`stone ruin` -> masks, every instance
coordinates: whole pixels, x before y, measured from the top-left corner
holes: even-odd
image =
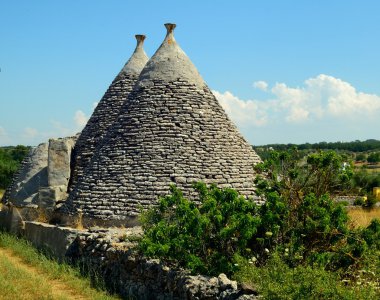
[[[177,43],[173,34],[175,24],[166,24],[167,34],[162,44],[149,61],[143,49],[144,35],[136,35],[137,45],[134,53],[113,81],[103,97],[77,140],[73,138],[50,140],[49,145],[43,144],[34,149],[26,159],[14,181],[3,197],[3,201],[20,207],[33,205],[55,209],[62,223],[79,214],[90,220],[117,221],[103,224],[133,225],[140,211],[154,205],[159,197],[168,194],[170,185],[175,184],[182,190],[185,196],[195,200],[196,196],[192,186],[194,182],[201,181],[221,187],[231,187],[248,197],[254,197],[255,186],[253,165],[261,160],[230,120],[190,60]]]
[[[23,161],[18,171],[15,175],[11,184],[6,191],[2,199],[3,203],[11,202],[15,206],[20,208],[25,207],[35,208],[40,207],[53,209],[57,202],[66,200],[67,196],[67,187],[70,176],[70,163],[71,151],[77,138],[77,136],[64,138],[50,139],[47,143],[43,143],[32,149]]]

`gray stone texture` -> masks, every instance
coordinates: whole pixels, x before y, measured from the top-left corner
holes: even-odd
[[[88,122],[79,137],[73,152],[72,171],[71,177],[69,185],[69,190],[73,189],[93,156],[95,150],[108,130],[119,114],[120,110],[137,79],[142,69],[148,60],[148,58],[143,48],[143,42],[146,36],[140,35],[136,35],[137,43],[136,49],[131,57],[116,77],[98,104]]]
[[[77,136],[70,137],[54,139],[50,139],[48,143],[44,143],[32,149],[23,161],[19,169],[13,178],[12,183],[5,193],[2,200],[3,203],[11,202],[15,207],[26,207],[31,205],[35,205],[46,208],[53,208],[57,201],[67,200],[67,188],[70,175],[70,169],[71,151],[75,143]]]
[[[254,183],[255,174],[252,166],[261,160],[234,126],[189,59],[174,40],[172,31],[173,27],[169,25],[167,35],[163,43],[141,73],[140,79],[134,87],[120,113],[119,117],[110,129],[94,156],[84,175],[68,198],[65,209],[70,212],[74,212],[80,207],[86,216],[103,219],[125,219],[139,214],[141,208],[147,208],[155,204],[158,198],[168,193],[170,184],[175,183],[188,198],[194,199],[193,182],[202,180],[208,184],[214,183],[221,187],[233,187],[246,196],[253,196],[255,188]]]
[[[76,137],[66,137],[68,138],[49,139],[48,160],[48,185],[52,187],[61,186],[67,187],[69,181],[70,175],[70,169],[71,153],[76,141]]]
[[[31,204],[38,204],[38,194],[40,187],[48,187],[48,175],[47,171],[48,161],[48,143],[43,143],[34,148],[31,149],[29,153],[22,162],[20,167],[14,176],[11,184],[6,191],[2,199],[3,203],[11,202],[17,206],[25,206]]]
[[[44,223],[25,221],[22,229],[14,232],[21,235],[28,240],[37,248],[49,253],[55,258],[81,266],[97,278],[103,280],[106,288],[110,291],[118,294],[124,299],[222,299],[226,300],[239,299],[259,299],[255,290],[248,290],[238,285],[236,281],[230,280],[225,274],[221,274],[217,277],[212,277],[201,275],[192,276],[189,271],[178,267],[172,263],[168,264],[157,259],[149,259],[141,255],[136,251],[137,241],[143,234],[141,227],[136,227],[123,229],[117,228],[104,229],[96,227],[85,230],[80,230],[72,228],[55,226]]]

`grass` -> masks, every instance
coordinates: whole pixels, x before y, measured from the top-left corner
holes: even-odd
[[[81,276],[79,269],[70,266],[64,263],[60,263],[40,253],[26,241],[15,237],[4,232],[0,232],[0,271],[0,299],[120,299],[116,297],[108,295],[105,291],[100,290],[101,284],[96,288],[92,287],[90,279]]]
[[[350,218],[351,222],[352,225],[356,228],[361,227],[365,227],[369,225],[371,221],[372,220],[376,218],[380,219],[380,207],[373,208],[371,209],[367,209],[360,207],[354,207],[356,208],[352,208],[348,209],[348,214]]]
[[[279,299],[283,300],[300,299],[345,299],[349,300],[364,299],[379,299],[380,293],[375,280],[365,282],[364,278],[361,282],[350,283],[349,280],[342,281],[338,273],[330,272],[320,267],[302,266],[298,266],[294,268],[289,267],[278,257],[274,255],[265,266],[259,267],[242,261],[238,263],[241,265],[239,272],[235,273],[234,279],[255,290],[265,299]]]
[[[0,198],[2,198],[2,197],[5,192],[5,190],[1,189],[0,190]]]
[[[51,288],[43,278],[34,274],[26,272],[24,269],[14,265],[14,263],[4,256],[0,256],[0,270],[3,270],[0,274],[0,291],[1,289],[0,299],[54,299],[53,297]]]

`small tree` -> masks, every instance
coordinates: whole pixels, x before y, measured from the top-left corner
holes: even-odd
[[[363,153],[358,153],[357,155],[356,153],[355,160],[357,162],[362,162],[366,161],[366,155]]]
[[[370,163],[379,163],[380,161],[380,152],[373,152],[369,154],[367,158],[367,162]]]

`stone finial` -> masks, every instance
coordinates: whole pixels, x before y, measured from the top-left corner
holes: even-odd
[[[169,23],[165,23],[167,24],[164,24],[167,30],[167,34],[164,43],[166,42],[168,45],[173,44],[175,42],[174,35],[173,33],[176,26],[176,24]]]
[[[173,33],[174,29],[176,28],[176,24],[171,23],[167,23],[165,24],[164,24],[167,30],[167,34]]]
[[[144,41],[146,38],[146,36],[141,34],[136,34],[135,37],[137,41],[137,45],[136,48],[142,48],[143,46]]]

